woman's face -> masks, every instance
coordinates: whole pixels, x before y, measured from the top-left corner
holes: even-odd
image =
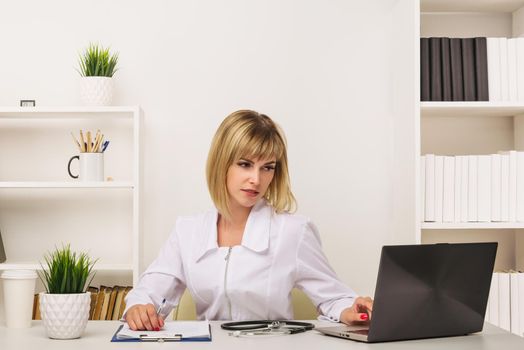
[[[231,209],[239,208],[251,208],[266,192],[274,176],[276,163],[275,157],[268,159],[248,159],[242,158],[235,162],[229,167],[227,175],[227,187],[230,198]]]

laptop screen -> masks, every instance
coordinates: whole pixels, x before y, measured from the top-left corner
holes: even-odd
[[[376,286],[372,320],[367,341],[385,341],[436,337],[468,334],[482,330],[497,247],[497,243],[465,243],[463,244],[445,244],[390,246],[383,246]]]

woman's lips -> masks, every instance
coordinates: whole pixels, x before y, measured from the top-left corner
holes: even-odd
[[[256,197],[259,193],[258,191],[246,189],[242,189],[242,191],[246,193],[246,195],[250,196],[251,197]]]

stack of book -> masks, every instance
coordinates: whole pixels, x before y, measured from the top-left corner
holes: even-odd
[[[485,321],[518,335],[524,338],[524,272],[494,272],[489,295],[488,305],[486,310]]]
[[[483,37],[471,38],[459,38],[433,37],[420,39],[421,76],[421,101],[524,101],[524,38],[487,38]]]
[[[421,101],[487,101],[489,97],[488,84],[487,39],[482,37],[476,38],[462,38],[433,37],[429,38],[420,38]]]
[[[119,320],[123,315],[126,306],[125,299],[126,295],[133,287],[115,286],[111,287],[105,286],[100,286],[100,288],[93,287],[89,287],[88,290],[91,294],[91,302],[89,320]],[[34,320],[40,320],[41,318],[39,307],[39,298],[37,293],[34,300],[33,317]]]
[[[524,152],[506,151],[495,154],[484,155],[445,156],[430,154],[421,157],[421,189],[423,222],[524,222]]]

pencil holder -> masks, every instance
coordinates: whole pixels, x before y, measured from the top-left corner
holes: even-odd
[[[68,172],[71,177],[76,179],[77,178],[83,181],[104,181],[104,153],[89,153],[80,153],[80,155],[71,157],[68,163]],[[71,171],[71,164],[74,159],[79,159],[79,175],[74,175]]]

